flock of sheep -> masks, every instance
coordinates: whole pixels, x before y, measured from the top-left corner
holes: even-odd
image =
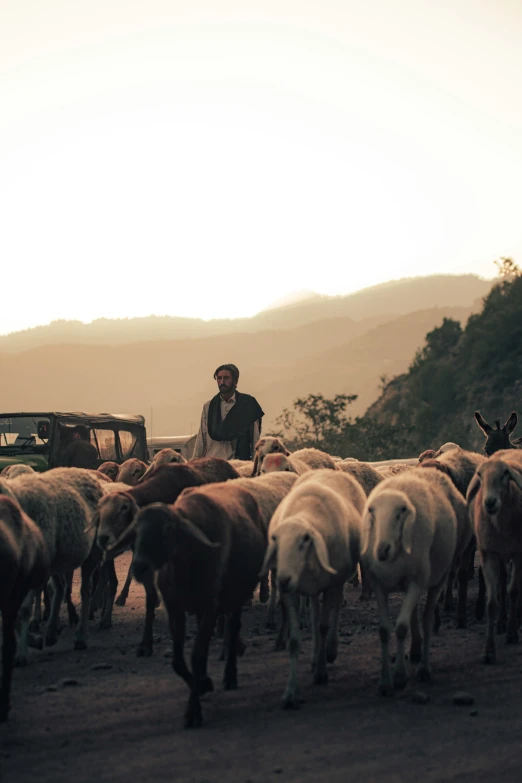
[[[202,722],[201,697],[214,688],[207,671],[209,643],[216,629],[223,635],[224,689],[237,688],[237,659],[245,648],[240,636],[242,608],[249,603],[258,584],[260,602],[268,602],[267,626],[277,627],[278,595],[281,612],[276,648],[289,650],[290,668],[282,704],[289,708],[297,703],[297,672],[301,626],[310,616],[313,638],[312,664],[315,684],[328,682],[328,664],[337,658],[338,624],[346,582],[361,577],[361,600],[376,594],[382,662],[379,690],[384,696],[407,685],[409,674],[405,645],[410,636],[409,663],[418,664],[416,675],[422,680],[430,679],[430,635],[440,627],[440,597],[450,609],[455,581],[458,594],[456,618],[459,628],[466,623],[467,585],[477,549],[480,556],[477,618],[483,617],[487,599],[487,633],[483,662],[495,663],[495,631],[504,631],[509,644],[518,641],[522,555],[522,450],[508,438],[517,421],[514,413],[502,427],[491,428],[477,411],[475,418],[486,436],[483,455],[447,443],[437,451],[425,451],[414,464],[398,463],[383,466],[335,457],[314,448],[290,452],[277,437],[263,437],[257,442],[253,462],[204,458],[187,461],[168,448],[158,454],[150,467],[133,458],[122,465],[105,463],[96,471],[60,467],[40,474],[22,465],[8,467],[0,478],[0,605],[3,623],[3,663],[0,696],[0,722],[8,719],[13,666],[28,664],[28,648],[56,644],[61,603],[66,600],[70,624],[76,624],[75,649],[86,649],[93,610],[101,609],[100,627],[109,629],[118,585],[113,559],[126,550],[134,550],[131,568],[117,603],[124,605],[132,577],[145,586],[146,613],[137,655],[152,655],[154,614],[161,592],[173,641],[173,668],[190,689],[184,725],[197,728]],[[184,652],[186,613],[197,617],[197,629],[189,667]],[[81,567],[81,608],[79,618],[71,599],[72,574]],[[394,628],[389,616],[388,597],[393,591],[405,594]],[[397,646],[394,667],[390,665],[389,643],[394,632]],[[423,596],[422,634],[417,613]]]

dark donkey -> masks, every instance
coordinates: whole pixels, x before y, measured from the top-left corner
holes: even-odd
[[[500,450],[513,448],[522,449],[522,438],[510,440],[510,435],[515,428],[517,423],[517,413],[513,411],[502,427],[500,425],[500,419],[495,419],[495,428],[488,424],[482,416],[479,411],[475,411],[474,415],[478,425],[485,435],[486,439],[483,448],[484,452],[488,457]]]

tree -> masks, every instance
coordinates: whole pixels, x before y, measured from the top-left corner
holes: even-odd
[[[322,394],[310,394],[306,397],[294,399],[293,410],[285,408],[282,413],[276,420],[277,425],[282,429],[280,434],[295,448],[313,446],[328,450],[340,435],[348,423],[345,412],[346,407],[357,399],[357,395],[338,394],[332,399],[325,398]]]
[[[494,262],[497,267],[499,274],[499,276],[505,280],[511,281],[517,277],[522,276],[522,271],[510,257],[500,257],[500,260],[495,260]]]

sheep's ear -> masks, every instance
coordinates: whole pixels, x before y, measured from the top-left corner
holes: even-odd
[[[481,481],[479,474],[475,473],[468,487],[466,495],[466,500],[468,504],[471,502],[476,495],[480,487]]]
[[[337,571],[330,566],[329,561],[327,548],[323,536],[317,531],[311,531],[311,537],[319,563],[325,572],[336,575]]]
[[[508,466],[508,469],[511,476],[511,478],[516,485],[522,490],[522,473],[517,470],[511,466]]]
[[[253,477],[258,475],[259,455],[259,451],[256,449],[255,455],[252,472],[251,476]]]
[[[15,495],[9,486],[5,483],[5,479],[1,480],[0,481],[0,494],[2,494],[9,497],[14,500],[18,502],[16,497]]]
[[[259,573],[259,578],[263,578],[268,572],[276,567],[276,562],[277,544],[275,540],[271,540],[266,551],[264,559],[263,564]]]
[[[286,456],[290,456],[290,452],[279,439],[277,439],[277,443],[279,444],[280,449],[280,453],[282,453],[286,455]]]
[[[510,416],[504,425],[503,429],[509,434],[513,431],[516,426],[517,422],[517,416],[516,412],[512,412]]]
[[[485,435],[487,435],[494,430],[485,420],[481,415],[479,411],[475,411],[474,414],[476,420],[479,426]]]
[[[91,523],[85,528],[83,532],[86,533],[98,527],[100,520],[100,514],[98,510],[93,516],[91,520]]]
[[[220,542],[213,542],[187,517],[181,514],[178,509],[177,513],[180,525],[180,529],[201,543],[211,548],[216,548],[220,547]]]
[[[118,537],[115,541],[106,547],[106,551],[111,551],[117,547],[136,529],[138,520],[137,514],[130,524]]]
[[[407,555],[412,555],[413,535],[414,524],[416,517],[416,511],[412,508],[407,508],[404,517],[402,531],[402,546]]]

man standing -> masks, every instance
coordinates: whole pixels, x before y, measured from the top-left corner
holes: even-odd
[[[264,413],[254,397],[236,390],[240,372],[234,364],[225,364],[218,367],[214,374],[219,390],[218,394],[204,404],[198,433],[194,450],[193,457],[217,457],[225,459],[252,459],[253,449],[260,435],[261,429],[261,419]]]
[[[72,440],[64,451],[61,460],[61,466],[86,468],[95,470],[98,466],[98,454],[96,448],[90,443],[89,436],[89,429],[82,425],[76,425],[72,432]]]

